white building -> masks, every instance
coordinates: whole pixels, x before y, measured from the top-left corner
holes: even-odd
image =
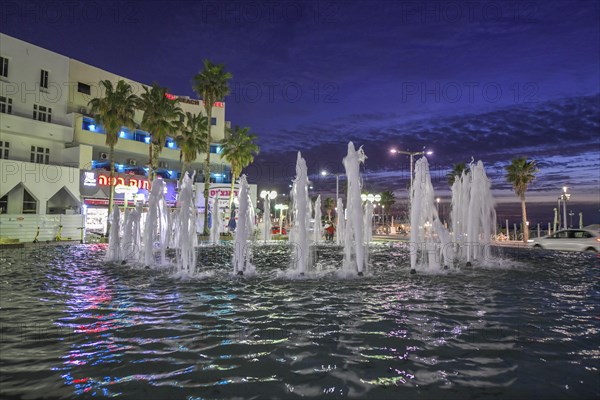
[[[79,155],[65,144],[73,142],[74,131],[73,126],[74,115],[68,112],[68,91],[65,85],[69,80],[69,58],[5,35],[0,34],[0,171],[0,206],[2,213],[17,214],[39,214],[79,212],[80,199],[79,190]]]
[[[108,180],[103,178],[109,171],[104,133],[88,113],[88,101],[101,95],[99,81],[107,79],[116,84],[121,78],[131,84],[136,95],[143,93],[142,84],[39,47],[4,34],[0,35],[0,214],[15,215],[80,214],[84,208],[95,211],[96,217],[102,220],[106,218],[108,198]],[[132,131],[123,129],[115,149],[115,162],[120,182],[146,188],[149,134],[139,129]],[[211,181],[217,184],[230,183],[230,166],[219,154],[219,144],[225,137],[227,122],[225,118],[225,103],[219,102],[212,107]],[[158,175],[167,181],[168,186],[174,188],[181,171],[178,148],[170,136],[159,158]],[[202,101],[178,96],[183,112],[204,113]],[[196,171],[196,182],[203,182],[202,169],[205,154],[199,153],[190,169]],[[120,206],[125,201],[122,195],[117,194],[115,203]],[[139,128],[142,112],[138,111],[134,117]],[[0,236],[4,234],[0,225]]]

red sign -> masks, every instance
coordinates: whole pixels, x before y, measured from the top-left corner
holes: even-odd
[[[119,185],[132,186],[136,187],[140,189],[145,189],[150,190],[150,182],[147,180],[133,178],[113,177],[112,183],[110,185],[114,186]],[[110,177],[105,175],[98,175],[98,185],[104,185],[108,186],[109,185]]]
[[[225,104],[224,102],[214,102],[213,107],[224,108]],[[203,106],[205,103],[203,100],[202,102]]]
[[[225,197],[229,198],[231,191],[230,189],[210,189],[209,192],[209,197],[214,197],[225,198]],[[234,192],[234,196],[238,196],[238,192],[236,189]]]

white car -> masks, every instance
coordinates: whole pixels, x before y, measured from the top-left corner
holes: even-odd
[[[553,250],[570,251],[583,251],[596,253],[600,252],[600,232],[586,229],[568,229],[558,231],[551,235],[533,239],[529,241],[529,245],[534,248],[540,248]]]

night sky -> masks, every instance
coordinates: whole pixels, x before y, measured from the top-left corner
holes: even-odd
[[[226,117],[234,125],[248,126],[260,137],[261,154],[248,172],[250,181],[262,188],[286,189],[294,174],[295,151],[301,150],[307,160],[316,192],[331,195],[335,189],[335,180],[317,175],[321,168],[340,173],[348,139],[363,146],[368,157],[364,169],[364,186],[369,191],[393,190],[399,199],[407,198],[408,157],[389,154],[389,148],[417,151],[427,147],[435,152],[429,157],[437,196],[450,198],[445,175],[453,163],[481,159],[487,168],[499,206],[507,204],[501,214],[512,217],[509,205],[518,205],[518,200],[505,180],[503,168],[513,156],[522,155],[538,160],[541,171],[528,193],[532,213],[540,222],[551,221],[551,209],[563,185],[569,186],[575,213],[584,209],[587,222],[599,222],[600,180],[600,2],[596,1],[426,1],[322,1],[176,2],[83,2],[73,1],[44,3],[7,1],[0,6],[0,28],[2,32],[137,81],[151,83],[156,80],[176,94],[196,97],[191,88],[192,76],[200,70],[203,58],[225,64],[233,76]]]

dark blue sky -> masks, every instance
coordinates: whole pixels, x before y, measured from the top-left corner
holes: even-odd
[[[365,184],[371,191],[393,189],[402,198],[408,181],[407,158],[393,158],[388,151],[392,146],[415,151],[427,146],[436,152],[429,160],[437,174],[435,180],[441,196],[449,196],[443,177],[453,162],[482,159],[488,168],[498,200],[517,201],[504,181],[502,167],[516,154],[537,158],[542,169],[528,196],[533,200],[554,200],[563,184],[571,187],[574,201],[600,203],[600,2],[594,1],[350,1],[178,2],[104,2],[84,1],[41,3],[3,1],[0,25],[2,32],[147,84],[156,80],[178,94],[194,96],[190,82],[205,58],[224,64],[233,75],[232,94],[227,99],[227,118],[235,125],[249,126],[259,136],[262,152],[249,172],[251,180],[283,189],[293,174],[294,151],[302,150],[313,174],[322,168],[342,172],[341,161],[349,138],[366,147]],[[315,177],[316,190],[332,190],[332,180]]]

